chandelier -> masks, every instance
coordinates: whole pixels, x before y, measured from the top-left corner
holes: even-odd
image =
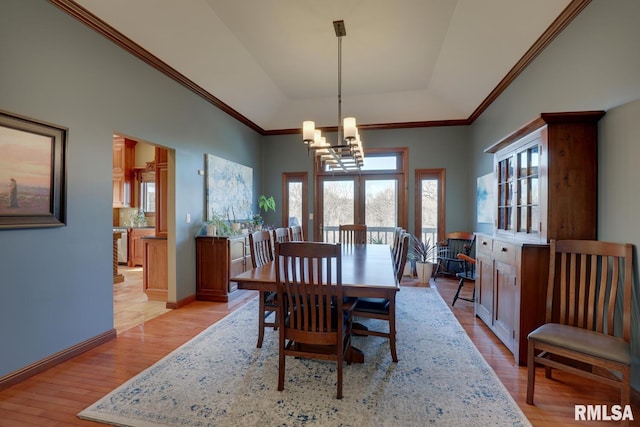
[[[337,142],[334,144],[327,142],[320,129],[316,129],[314,121],[303,121],[303,141],[307,146],[309,152],[314,152],[314,157],[319,160],[321,165],[325,165],[332,171],[340,170],[345,172],[352,171],[358,171],[363,165],[364,155],[361,141],[354,117],[347,117],[342,120],[341,104],[342,72],[342,37],[347,35],[343,20],[333,22],[336,35],[338,39],[338,115]]]

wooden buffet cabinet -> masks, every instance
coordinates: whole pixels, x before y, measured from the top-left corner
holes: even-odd
[[[248,236],[243,236],[222,237],[200,236],[196,237],[196,299],[200,300],[226,302],[235,297],[238,285],[228,279],[252,268]]]
[[[486,323],[514,355],[516,361],[521,365],[526,365],[527,334],[544,322],[549,256],[549,239],[596,239],[597,193],[597,122],[604,115],[603,111],[563,113],[545,113],[484,151],[494,155],[495,224],[493,235],[477,235],[476,247],[477,271],[475,314]]]

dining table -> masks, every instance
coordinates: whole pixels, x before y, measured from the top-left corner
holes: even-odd
[[[394,270],[392,254],[389,245],[379,244],[341,244],[342,284],[344,297],[360,297],[381,298],[395,300],[395,294],[399,289]],[[276,274],[276,267],[279,263],[272,261],[262,266],[248,270],[229,279],[237,284],[239,289],[265,291],[277,291]],[[354,348],[350,357],[351,362],[363,363],[364,357],[358,349]],[[360,324],[353,327],[365,327]]]

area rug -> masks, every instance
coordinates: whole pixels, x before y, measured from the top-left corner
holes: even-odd
[[[376,337],[354,337],[353,345],[364,352],[365,363],[344,366],[344,399],[335,400],[336,384],[335,363],[311,360],[287,358],[285,391],[277,392],[278,359],[278,331],[267,330],[262,349],[256,349],[258,307],[255,299],[212,326],[152,366],[119,387],[80,413],[80,418],[121,426],[357,426],[526,426],[530,423],[473,344],[435,289],[402,287],[397,299],[397,334],[398,364],[391,362],[388,340]],[[379,320],[364,320],[360,322],[370,327],[386,327]]]

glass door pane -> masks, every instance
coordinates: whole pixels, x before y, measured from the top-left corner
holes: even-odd
[[[338,226],[341,224],[351,224],[355,223],[355,183],[353,178],[341,180],[324,180],[322,188],[322,241],[333,243],[338,242]]]
[[[302,225],[303,220],[302,211],[302,182],[288,182],[287,194],[288,196],[288,212],[289,218],[287,226],[297,226]]]
[[[438,207],[439,203],[438,196],[438,185],[439,183],[437,179],[423,179],[420,181],[421,185],[421,222],[420,237],[423,242],[429,241],[433,244],[437,243],[438,229]]]
[[[365,179],[364,184],[364,192],[365,224],[367,225],[368,243],[387,244],[392,244],[393,236],[393,232],[398,223],[398,187],[396,179]]]

